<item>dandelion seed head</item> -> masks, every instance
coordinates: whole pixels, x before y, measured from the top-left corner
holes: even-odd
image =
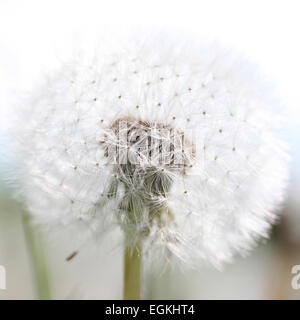
[[[92,59],[70,61],[43,81],[17,111],[18,121],[14,121],[14,146],[17,157],[16,179],[28,208],[37,222],[49,228],[83,228],[78,234],[82,241],[89,241],[91,235],[100,235],[108,230],[119,228],[131,234],[132,245],[143,240],[145,256],[154,261],[170,262],[174,257],[190,266],[196,266],[204,259],[219,268],[223,262],[230,262],[235,254],[246,254],[260,237],[267,237],[271,226],[277,219],[278,206],[282,203],[287,177],[287,161],[285,145],[276,132],[278,122],[259,78],[247,62],[216,47],[204,45],[186,47],[174,42],[150,40],[141,43],[137,41],[108,54],[98,50]]]

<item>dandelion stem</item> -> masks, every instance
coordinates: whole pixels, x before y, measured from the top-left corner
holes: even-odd
[[[31,223],[30,218],[27,214],[23,214],[23,223],[27,244],[29,248],[31,256],[36,285],[39,299],[42,300],[51,300],[50,286],[49,275],[46,260],[43,244],[43,239],[40,231],[33,227]]]
[[[142,260],[142,248],[141,244],[137,244],[134,248],[125,245],[124,260],[124,290],[123,294],[124,300],[137,300],[141,298],[141,282]]]

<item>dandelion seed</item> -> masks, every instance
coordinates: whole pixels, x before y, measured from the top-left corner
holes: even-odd
[[[71,261],[78,253],[78,251],[75,251],[70,254],[70,255],[66,257],[66,261]]]

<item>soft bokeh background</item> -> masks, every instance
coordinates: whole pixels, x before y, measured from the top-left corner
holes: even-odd
[[[273,231],[270,242],[262,243],[248,258],[238,258],[234,264],[226,266],[224,271],[220,272],[204,266],[195,271],[184,273],[174,269],[162,275],[146,274],[146,298],[153,299],[300,299],[300,291],[291,288],[291,269],[293,265],[300,265],[300,165],[300,89],[300,42],[299,38],[300,22],[299,16],[300,4],[298,0],[271,0],[247,1],[233,0],[219,1],[135,0],[111,1],[70,0],[34,1],[0,0],[0,157],[5,157],[7,146],[5,142],[5,119],[3,115],[19,90],[26,90],[38,79],[39,73],[56,59],[68,44],[74,44],[79,36],[86,40],[108,29],[120,30],[145,28],[166,29],[186,31],[204,39],[217,40],[242,52],[256,62],[273,84],[279,99],[286,108],[287,122],[284,132],[291,148],[291,181],[281,223]],[[108,237],[104,239],[101,247],[90,250],[83,249],[74,260],[66,263],[65,258],[74,249],[67,239],[62,239],[59,246],[49,243],[46,252],[51,283],[52,297],[58,299],[122,299],[122,251],[117,249],[111,252],[106,244],[112,240]],[[11,199],[10,192],[4,182],[9,165],[3,161],[0,165],[0,265],[5,266],[7,274],[7,290],[0,290],[0,299],[33,299],[38,298],[30,251],[26,242],[25,232],[21,217],[22,207]]]

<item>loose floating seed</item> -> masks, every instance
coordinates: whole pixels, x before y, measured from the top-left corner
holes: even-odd
[[[68,261],[72,260],[78,253],[78,251],[76,251],[72,252],[69,256],[67,256],[65,260]]]

